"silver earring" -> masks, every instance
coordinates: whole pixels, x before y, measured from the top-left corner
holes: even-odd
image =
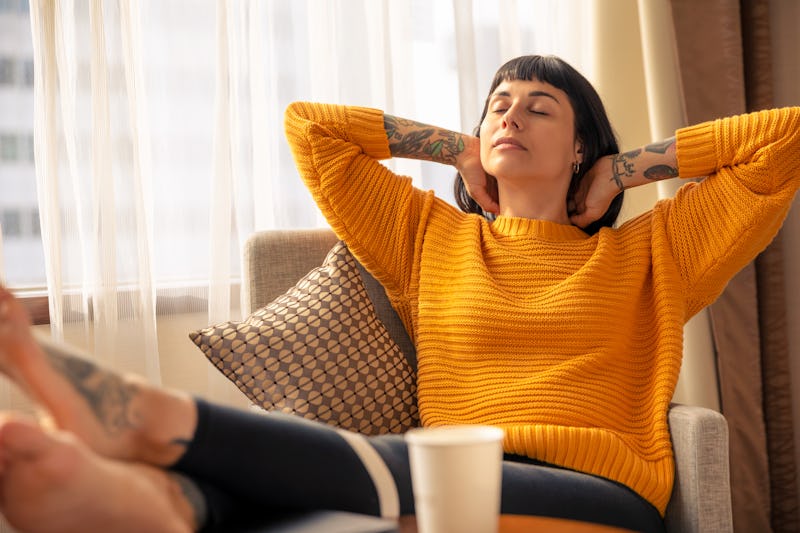
[[[580,169],[580,162],[576,161],[573,164],[573,172],[574,174],[578,174]]]

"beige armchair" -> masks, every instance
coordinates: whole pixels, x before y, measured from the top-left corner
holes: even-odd
[[[732,532],[732,521],[729,476],[727,424],[723,416],[716,412],[705,408],[683,405],[673,405],[668,416],[676,461],[675,483],[665,520],[667,531],[685,533]],[[282,230],[257,233],[249,239],[244,250],[243,271],[244,310],[245,314],[266,304],[292,286],[311,269],[320,265],[337,239],[330,230]],[[365,276],[365,284],[378,314],[402,349],[407,337],[397,315],[393,311],[380,285],[370,276]],[[324,513],[304,521],[318,526],[321,521],[337,519]]]

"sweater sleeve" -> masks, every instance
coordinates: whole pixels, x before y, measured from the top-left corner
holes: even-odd
[[[421,222],[433,199],[433,194],[413,188],[410,178],[396,175],[378,161],[392,157],[383,125],[383,112],[374,109],[296,102],[288,107],[285,114],[285,131],[300,175],[326,219],[339,238],[345,241],[352,252],[395,298],[406,294],[411,283]]]
[[[680,176],[684,178],[708,177],[700,183],[690,183],[680,189],[674,199],[660,203],[654,210],[654,220],[663,222],[664,235],[684,282],[687,296],[687,319],[717,298],[730,279],[768,245],[778,232],[787,214],[800,182],[800,108],[786,108],[759,112],[717,120],[682,129],[677,132],[677,154]],[[654,239],[660,234],[654,230]]]

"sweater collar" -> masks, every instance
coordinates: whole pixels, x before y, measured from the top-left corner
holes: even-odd
[[[509,237],[524,236],[528,236],[550,240],[581,240],[585,239],[589,236],[576,226],[559,224],[551,221],[522,218],[518,217],[498,216],[492,224],[492,229],[495,234]]]

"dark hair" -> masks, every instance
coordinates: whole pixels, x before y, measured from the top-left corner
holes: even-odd
[[[480,135],[480,125],[486,117],[490,96],[502,82],[517,80],[537,80],[550,84],[566,93],[574,110],[576,135],[583,145],[583,161],[577,174],[573,174],[566,201],[568,206],[585,174],[600,157],[619,152],[617,140],[600,97],[588,80],[570,65],[556,56],[527,55],[512,59],[499,68],[492,82],[479,123],[474,132],[475,137]],[[457,204],[465,212],[479,214],[489,219],[493,219],[495,215],[485,212],[469,195],[458,173],[454,183],[454,191]],[[587,233],[591,235],[597,232],[602,227],[611,227],[619,215],[624,195],[620,192],[611,203],[610,207],[602,217],[583,229]]]

